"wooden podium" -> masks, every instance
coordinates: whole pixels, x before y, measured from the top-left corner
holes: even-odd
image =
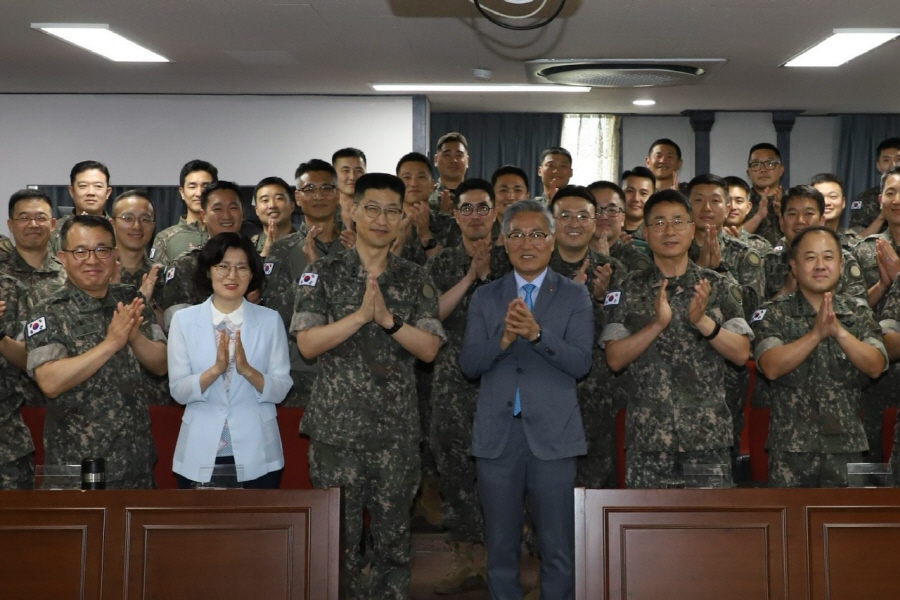
[[[338,594],[340,491],[336,488],[327,490],[270,490],[25,491],[0,492],[0,598],[7,600],[50,599],[54,600],[191,599],[337,600]]]

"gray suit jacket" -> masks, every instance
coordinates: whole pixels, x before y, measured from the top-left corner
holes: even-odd
[[[482,458],[497,458],[506,447],[516,390],[520,390],[523,426],[531,451],[543,461],[586,454],[585,438],[576,392],[576,381],[590,371],[594,330],[592,303],[586,287],[549,270],[540,289],[534,309],[535,318],[542,330],[541,341],[535,345],[519,337],[504,352],[499,348],[508,304],[517,297],[516,280],[512,272],[500,279],[476,290],[469,308],[466,332],[459,360],[463,373],[468,377],[481,379],[473,430],[472,455]]]

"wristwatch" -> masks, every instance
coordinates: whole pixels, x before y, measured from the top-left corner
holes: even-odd
[[[393,314],[393,326],[389,328],[382,327],[386,334],[392,335],[398,331],[404,324],[404,322],[400,316],[396,314]]]
[[[542,335],[542,330],[540,327],[537,336],[532,340],[527,340],[532,344],[537,344],[541,341]]]
[[[438,244],[437,240],[433,237],[426,243],[422,244],[422,248],[426,251],[432,250],[438,246]]]

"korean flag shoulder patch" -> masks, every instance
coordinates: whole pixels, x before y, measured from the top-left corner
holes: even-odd
[[[861,209],[863,204],[861,200],[856,200],[852,202],[851,206],[851,210],[857,210]]]
[[[768,309],[757,309],[753,314],[751,318],[751,323],[758,321],[761,321],[764,317]]]
[[[273,269],[274,263],[272,262],[265,262],[263,266],[264,266],[264,272],[267,276],[271,274]]]
[[[307,272],[300,276],[298,283],[299,286],[307,286],[314,287],[317,283],[318,278],[318,274],[316,273]]]
[[[166,272],[165,279],[165,283],[167,283],[172,280],[175,276],[175,270],[176,270],[174,266],[171,266]]]
[[[613,291],[615,292],[610,292],[605,296],[604,306],[608,306],[615,305],[619,304],[621,297],[621,291]]]
[[[29,338],[47,329],[46,318],[42,316],[29,323],[26,327],[27,335]]]

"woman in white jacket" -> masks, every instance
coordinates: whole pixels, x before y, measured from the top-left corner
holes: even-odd
[[[168,346],[169,381],[172,397],[186,407],[173,459],[173,469],[180,488],[190,488],[196,482],[209,482],[212,465],[235,465],[244,488],[279,488],[284,462],[275,405],[283,400],[292,384],[284,325],[276,311],[247,302],[245,294],[261,287],[264,278],[263,265],[251,242],[237,233],[221,233],[210,239],[199,254],[195,281],[199,289],[212,289],[212,294],[204,303],[177,311],[170,326]]]

